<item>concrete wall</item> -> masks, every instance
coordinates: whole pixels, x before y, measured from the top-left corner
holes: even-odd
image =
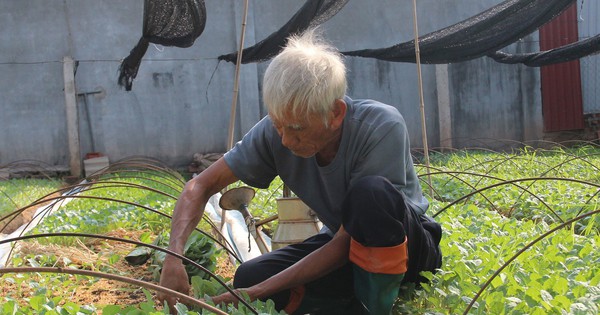
[[[453,139],[453,146],[460,148],[465,147],[484,147],[502,149],[518,146],[520,142],[525,142],[533,140],[540,140],[544,137],[543,128],[540,83],[540,73],[522,65],[508,65],[498,63],[489,58],[480,58],[475,60],[455,65],[449,66]],[[536,51],[538,47],[527,47],[519,52]],[[523,43],[519,46],[534,46],[531,44]]]
[[[239,40],[243,10],[243,1],[207,0],[207,24],[204,32],[191,48],[158,47],[150,45],[130,93],[117,86],[118,69],[121,61],[138,41],[142,30],[143,0],[101,0],[91,1],[69,0],[0,0],[0,165],[24,159],[35,159],[51,165],[69,165],[62,60],[67,55],[79,62],[75,77],[76,90],[79,94],[99,92],[78,98],[81,157],[92,150],[104,153],[113,161],[135,155],[157,158],[174,167],[186,166],[194,153],[223,152],[227,149],[227,133],[232,102],[235,64],[217,61],[217,56],[235,51]],[[455,147],[478,146],[481,138],[498,138],[522,141],[541,138],[541,101],[539,87],[539,69],[498,64],[486,57],[475,60],[444,66],[422,65],[424,97],[429,147],[438,147],[448,138]],[[338,14],[324,24],[325,35],[342,50],[386,47],[411,39],[413,35],[412,1],[352,0]],[[349,74],[349,95],[356,98],[374,98],[397,106],[407,120],[413,148],[422,147],[416,64],[394,63],[355,57],[347,59]],[[497,4],[500,0],[467,0],[453,1],[421,0],[418,7],[420,35],[451,25]],[[251,0],[246,28],[245,47],[261,40],[284,24],[304,2],[295,0]],[[241,71],[235,135],[236,140],[265,114],[260,101],[260,82],[267,63],[243,65]],[[507,48],[509,52],[537,50],[537,34]],[[438,114],[440,108],[446,111],[441,120]]]
[[[583,99],[583,109],[585,114],[590,114],[597,117],[600,112],[600,54],[596,54],[580,58]],[[600,34],[600,4],[598,1],[592,1],[578,0],[577,3],[579,9],[578,28],[581,41]]]

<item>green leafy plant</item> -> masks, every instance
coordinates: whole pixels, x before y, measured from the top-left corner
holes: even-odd
[[[495,152],[479,150],[462,150],[447,154],[432,154],[430,169],[417,164],[424,193],[429,194],[428,174],[431,178],[433,194],[427,196],[431,203],[428,213],[443,225],[444,232],[441,245],[444,257],[442,268],[434,274],[425,274],[431,280],[420,289],[409,286],[404,287],[394,309],[394,314],[462,314],[472,302],[468,314],[598,314],[600,302],[600,214],[589,215],[551,233],[526,249],[536,239],[567,221],[600,208],[600,147],[587,145],[573,148],[560,147],[542,150],[528,147],[510,152]],[[34,233],[60,231],[106,233],[116,228],[148,231],[139,237],[145,243],[163,244],[169,227],[169,219],[138,205],[98,198],[109,198],[137,204],[169,214],[180,187],[178,179],[160,174],[115,173],[111,176],[103,177],[82,195],[96,198],[77,198],[44,221]],[[38,314],[41,307],[50,314],[70,314],[78,308],[80,314],[97,314],[95,305],[74,305],[64,296],[52,296],[49,292],[75,292],[77,287],[88,285],[92,280],[86,277],[66,277],[62,275],[32,275],[13,274],[0,277],[0,283],[8,283],[16,289],[2,297],[1,314]],[[249,208],[255,217],[261,219],[277,214],[275,201],[282,193],[282,182],[277,178],[267,190],[258,190]],[[225,253],[204,236],[193,236],[185,251],[210,266]],[[134,305],[102,305],[102,314],[164,314],[165,310],[147,293],[145,302]],[[225,292],[225,288],[217,281],[202,274],[191,274],[192,294],[210,302],[209,297]],[[12,264],[75,267],[63,258],[39,253],[15,258]],[[261,314],[277,314],[271,301],[247,302]],[[221,309],[230,314],[252,314],[248,307],[242,304],[237,308],[230,305]],[[176,304],[180,314],[200,314],[200,310]],[[109,254],[108,264],[115,263],[122,257],[116,253]],[[113,187],[111,181],[126,182],[131,186]],[[62,243],[71,244],[76,240],[63,238]],[[161,264],[158,259],[151,268],[159,269]],[[207,225],[199,225],[205,232],[212,229]],[[490,284],[476,297],[488,280]],[[144,185],[153,189],[143,189],[136,185]],[[226,284],[230,279],[219,277]]]
[[[217,258],[221,251],[210,238],[200,232],[194,231],[188,239],[184,248],[184,256],[204,267],[210,272],[214,273],[216,269]],[[128,255],[128,261],[134,265],[148,262],[150,266],[149,269],[153,271],[154,277],[157,282],[160,278],[160,274],[164,260],[168,253],[144,247],[138,247],[133,252]],[[199,276],[203,278],[209,278],[210,275],[188,262],[184,262],[187,273],[190,279],[195,276]],[[161,234],[155,240],[153,244],[161,247],[166,248],[168,244],[168,234]]]
[[[0,180],[0,218],[18,209],[26,206],[30,204],[34,201],[59,189],[62,184],[61,180],[55,179],[15,178],[17,179],[4,180]]]

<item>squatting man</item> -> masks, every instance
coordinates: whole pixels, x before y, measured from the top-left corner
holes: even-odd
[[[224,156],[187,183],[175,206],[171,228],[169,249],[181,255],[187,239],[202,217],[204,207],[210,197],[238,180],[256,188],[266,188],[277,175],[302,200],[317,213],[324,226],[321,232],[303,241],[265,254],[241,264],[236,271],[232,286],[248,294],[251,299],[272,299],[277,309],[290,314],[389,314],[402,283],[425,281],[418,272],[434,271],[441,266],[440,242],[442,230],[440,225],[425,215],[429,204],[422,194],[410,152],[409,137],[404,119],[395,107],[372,100],[350,98],[347,94],[346,69],[341,54],[314,29],[289,37],[285,47],[270,63],[264,75],[263,100],[269,114],[260,121]],[[170,256],[165,259],[160,280],[161,285],[188,294],[190,287],[184,266],[179,258]],[[215,303],[237,303],[236,297],[229,293],[213,297]],[[175,299],[163,295],[159,297],[174,305]]]

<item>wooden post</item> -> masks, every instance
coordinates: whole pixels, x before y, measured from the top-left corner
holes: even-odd
[[[452,119],[450,106],[448,74],[448,65],[446,64],[435,65],[436,69],[436,82],[438,98],[438,111],[440,146],[442,151],[453,147],[452,136]]]
[[[63,60],[63,66],[64,88],[66,115],[67,131],[69,154],[69,163],[70,171],[72,176],[81,177],[82,173],[82,169],[80,151],[79,132],[78,115],[78,111],[76,98],[75,79],[75,64],[73,59],[66,55]]]

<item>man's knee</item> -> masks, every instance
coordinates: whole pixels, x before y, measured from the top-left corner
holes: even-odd
[[[372,175],[360,178],[351,186],[349,190],[346,198],[352,201],[361,201],[370,199],[377,198],[378,193],[385,192],[389,191],[389,187],[394,187],[385,177]]]
[[[379,176],[366,176],[356,181],[349,190],[344,200],[343,207],[343,216],[372,216],[375,211],[379,212],[390,213],[398,206],[404,207],[404,202],[401,194],[385,177]]]
[[[265,255],[263,255],[245,262],[239,265],[235,272],[234,276],[233,283],[234,288],[246,288],[252,286],[261,282],[269,278],[280,271],[281,267],[275,267],[267,260],[263,259]]]
[[[255,272],[255,268],[254,264],[250,261],[241,264],[236,270],[234,275],[233,284],[234,288],[247,288],[261,281],[257,278],[257,272]]]
[[[405,232],[402,223],[404,219],[406,208],[402,195],[386,178],[379,176],[369,176],[357,180],[347,194],[342,207],[342,222],[346,231],[357,241],[366,246],[393,246],[404,242]]]

